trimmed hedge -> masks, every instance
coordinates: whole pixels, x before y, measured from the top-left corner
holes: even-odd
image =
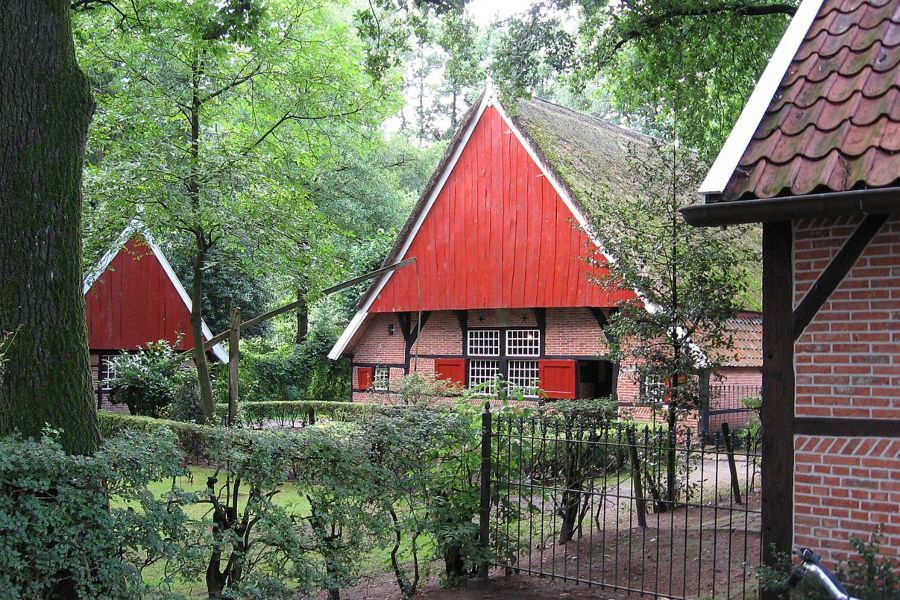
[[[110,438],[125,430],[149,433],[156,433],[168,429],[176,435],[178,447],[185,453],[194,458],[203,458],[206,454],[207,443],[212,430],[210,427],[195,424],[143,416],[136,416],[104,411],[98,411],[98,424],[102,438]]]
[[[262,402],[243,402],[239,404],[238,421],[252,427],[261,427],[269,422],[282,427],[296,427],[312,423],[321,418],[338,421],[352,421],[360,417],[375,414],[395,414],[399,411],[406,410],[405,406],[333,401],[266,401]],[[227,415],[227,405],[220,404],[216,406],[216,420],[223,423]]]

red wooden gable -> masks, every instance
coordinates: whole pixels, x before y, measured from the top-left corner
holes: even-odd
[[[133,350],[144,346],[149,342],[165,339],[174,344],[181,332],[185,336],[177,347],[186,351],[194,345],[190,324],[190,310],[161,262],[142,238],[136,235],[131,237],[85,294],[89,348],[100,350]]]
[[[613,307],[634,296],[631,291],[603,288],[590,281],[591,270],[584,259],[594,254],[595,246],[578,225],[575,216],[495,106],[487,106],[420,227],[412,230],[412,243],[401,258],[417,257],[417,264],[393,272],[369,308],[369,312],[417,311],[419,307],[416,273],[420,276],[422,310],[447,310],[546,307]]]

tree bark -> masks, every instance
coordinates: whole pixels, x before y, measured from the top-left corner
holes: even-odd
[[[192,170],[187,182],[188,195],[191,201],[194,219],[195,253],[193,267],[193,281],[191,299],[192,303],[191,322],[193,339],[193,357],[197,370],[202,410],[206,421],[212,421],[214,413],[214,402],[204,344],[202,329],[202,310],[204,267],[207,254],[212,244],[211,237],[208,241],[202,225],[201,194],[198,175],[200,167],[200,114],[202,103],[200,96],[200,82],[202,74],[202,59],[197,55],[192,62],[192,101],[190,115],[190,151]]]
[[[201,237],[197,242],[193,266],[191,325],[194,340],[192,353],[197,370],[200,390],[201,404],[205,420],[208,422],[212,420],[214,415],[214,401],[202,330],[203,269],[208,249]]]
[[[298,344],[304,343],[307,337],[309,324],[308,313],[308,307],[304,297],[307,292],[304,285],[297,288],[296,296],[298,304],[296,313],[297,321],[297,329],[295,342]]]
[[[94,108],[89,83],[75,60],[69,3],[62,0],[7,0],[0,23],[0,121],[0,332],[16,332],[0,380],[0,435],[18,431],[29,438],[39,436],[45,425],[62,431],[61,442],[69,453],[90,454],[99,446],[99,434],[92,392],[82,289],[81,239],[81,180],[87,130]]]

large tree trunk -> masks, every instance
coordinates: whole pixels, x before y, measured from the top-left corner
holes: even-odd
[[[46,425],[62,431],[61,442],[69,453],[90,454],[98,447],[99,435],[92,391],[82,289],[81,238],[81,178],[87,130],[94,107],[88,82],[75,60],[69,4],[66,0],[6,0],[0,20],[0,158],[0,332],[16,332],[0,380],[0,435],[17,431],[29,437],[37,437]]]

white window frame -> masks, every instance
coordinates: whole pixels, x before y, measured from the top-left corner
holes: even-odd
[[[491,395],[497,392],[496,385],[493,383],[500,374],[500,361],[496,359],[487,359],[478,358],[468,360],[468,380],[470,389],[486,384],[483,388],[476,392],[481,395]]]
[[[372,386],[375,391],[389,391],[390,385],[390,367],[384,366],[375,366],[373,372]]]
[[[658,375],[645,375],[641,382],[641,402],[644,404],[666,404],[666,396],[668,392],[668,387],[664,379]]]
[[[540,329],[534,328],[519,328],[515,329],[507,329],[505,336],[505,355],[509,357],[532,357],[536,358],[540,357],[541,339],[541,334]]]
[[[539,361],[536,359],[522,359],[519,358],[507,361],[507,380],[512,390],[521,391],[525,397],[537,397],[539,388]],[[527,375],[519,374],[528,371]]]
[[[467,332],[467,353],[469,356],[486,357],[499,357],[501,348],[501,338],[500,329],[494,329],[488,328],[480,329],[469,329]]]
[[[98,384],[101,391],[112,391],[108,381],[116,378],[116,367],[112,360],[118,358],[116,355],[101,355],[98,372]]]

